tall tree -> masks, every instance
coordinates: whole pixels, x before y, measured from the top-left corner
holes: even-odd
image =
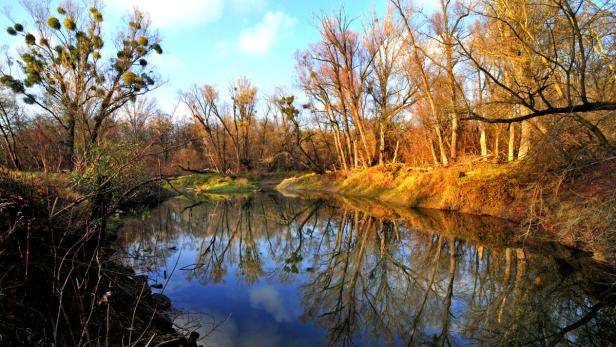
[[[438,161],[434,155],[436,164],[440,164],[444,166],[449,166],[449,161],[445,147],[442,128],[439,122],[440,111],[437,105],[437,89],[439,86],[437,82],[440,76],[439,72],[430,71],[430,62],[435,60],[430,58],[426,49],[418,40],[418,30],[414,27],[411,21],[417,13],[413,8],[407,8],[403,6],[399,0],[392,0],[393,5],[396,7],[400,16],[406,33],[404,42],[408,48],[408,62],[409,68],[407,73],[419,75],[421,92],[428,104],[430,116],[430,122],[433,127],[440,156]],[[431,143],[431,148],[434,154],[433,145]]]
[[[140,12],[135,10],[118,33],[114,48],[110,49],[116,56],[105,57],[102,49],[109,34],[104,32],[103,16],[94,1],[90,9],[69,0],[55,10],[57,16],[43,3],[23,2],[35,26],[33,31],[27,31],[22,24],[17,23],[7,29],[8,34],[22,37],[27,45],[16,59],[22,70],[21,74],[2,73],[0,81],[16,93],[23,94],[25,103],[37,105],[57,121],[65,130],[65,165],[69,170],[73,168],[72,160],[75,153],[76,130],[79,124],[85,136],[84,150],[97,141],[103,129],[104,122],[127,102],[153,89],[159,84],[159,80],[149,66],[147,58],[154,52],[163,53],[158,38],[151,28],[149,20]]]
[[[460,9],[462,9],[455,0],[440,0],[440,9],[434,13],[431,19],[432,30],[435,38],[438,43],[444,62],[442,62],[437,58],[432,58],[433,61],[440,65],[444,70],[447,76],[448,102],[446,109],[451,118],[451,126],[450,157],[454,162],[457,158],[459,147],[459,105],[463,103],[459,99],[464,96],[460,96],[462,90],[459,86],[455,72],[459,59],[455,45],[460,36],[461,31],[464,23],[463,19],[467,17],[468,12]]]
[[[504,95],[498,102],[519,105],[519,110],[514,117],[487,117],[474,110],[467,110],[470,118],[492,123],[518,123],[553,115],[561,115],[582,126],[604,147],[612,146],[608,138],[597,124],[597,117],[610,117],[614,113],[601,111],[616,111],[616,80],[613,62],[616,55],[613,45],[613,24],[616,17],[613,7],[587,0],[564,1],[560,0],[547,0],[534,3],[527,1],[481,1],[475,10],[484,21],[501,32],[499,41],[494,41],[490,50],[457,40],[461,51],[467,60],[480,69]],[[503,63],[512,62],[509,73],[499,73],[485,65],[482,55],[496,55]],[[530,129],[529,124],[522,123],[521,156],[526,154],[529,145],[526,138]]]
[[[385,18],[379,19],[374,15],[366,33],[365,44],[369,54],[373,59],[370,69],[371,73],[368,82],[367,91],[371,97],[373,112],[376,116],[378,124],[375,128],[375,138],[378,138],[378,162],[380,166],[384,164],[386,141],[386,134],[391,127],[393,120],[416,102],[417,87],[412,79],[405,75],[402,60],[404,49],[400,43],[403,39],[401,29],[390,10]]]
[[[341,9],[337,15],[320,18],[319,28],[322,40],[300,56],[299,67],[301,71],[300,83],[305,91],[309,94],[314,106],[319,108],[319,113],[325,115],[331,125],[340,136],[337,141],[340,155],[344,158],[345,165],[356,166],[361,162],[365,166],[374,164],[376,157],[375,140],[368,128],[367,90],[368,82],[371,72],[370,66],[373,62],[375,50],[371,52],[365,48],[359,33],[351,28],[352,22]]]

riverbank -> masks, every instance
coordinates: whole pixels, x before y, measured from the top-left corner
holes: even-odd
[[[485,163],[427,170],[400,165],[378,166],[346,172],[329,172],[323,175],[308,174],[287,179],[277,186],[278,190],[295,193],[300,195],[312,192],[323,192],[339,194],[346,196],[368,198],[403,206],[449,210],[478,215],[489,215],[511,220],[527,227],[540,227],[556,235],[559,241],[569,246],[592,252],[597,261],[615,264],[616,238],[615,212],[616,160],[611,160],[589,165],[562,175],[533,175],[518,164],[495,165]]]
[[[180,194],[188,198],[197,200],[201,199],[220,200],[240,196],[249,195],[258,191],[275,191],[277,186],[285,179],[298,174],[297,172],[284,171],[282,172],[255,172],[243,173],[241,176],[235,175],[225,175],[218,173],[195,173],[175,178],[175,179],[164,181],[160,184],[166,194],[171,193]]]
[[[147,277],[136,275],[134,271],[116,261],[116,253],[112,246],[120,221],[119,216],[112,216],[106,222],[107,227],[102,234],[91,219],[91,206],[67,175],[45,175],[2,170],[0,177],[0,309],[4,313],[0,319],[0,341],[6,346],[91,345],[139,345],[196,346],[196,336],[186,337],[176,331],[170,316],[170,302],[164,295],[152,293]],[[125,206],[136,207],[140,199],[151,203],[154,198],[168,195],[152,184],[137,192],[132,199],[126,201]]]
[[[254,340],[256,345],[292,345],[317,346],[350,344],[371,346],[380,341],[400,341],[409,336],[409,327],[417,326],[417,345],[431,345],[434,340],[434,331],[445,331],[458,345],[480,341],[485,345],[522,345],[544,340],[553,345],[574,341],[581,345],[605,345],[614,335],[613,271],[607,272],[585,254],[537,237],[519,238],[515,224],[502,219],[435,210],[399,208],[375,201],[333,195],[327,199],[303,199],[285,198],[279,194],[258,192],[249,197],[222,201],[205,201],[196,205],[183,199],[172,199],[141,215],[126,219],[117,248],[130,250],[133,268],[148,269],[152,279],[162,279],[175,272],[167,286],[171,301],[190,313],[206,345],[215,345],[221,341],[238,347]],[[349,316],[359,322],[347,328]],[[345,308],[340,313],[330,314],[341,307]],[[221,327],[213,333],[208,332],[215,326]],[[294,308],[290,311],[281,311],[281,307]]]

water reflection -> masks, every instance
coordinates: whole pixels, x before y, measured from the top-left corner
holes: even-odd
[[[193,204],[179,199],[171,200],[141,217],[127,220],[119,240],[128,255],[126,261],[141,272],[148,273],[153,281],[168,282],[164,291],[180,309],[204,314],[218,323],[204,341],[209,345],[281,346],[354,345],[607,345],[616,339],[616,318],[608,283],[614,281],[586,258],[556,245],[531,238],[516,239],[513,226],[497,219],[426,210],[420,211],[389,207],[367,201],[302,200],[285,198],[275,194],[262,194],[238,200]],[[210,332],[210,322],[203,318],[201,332]]]

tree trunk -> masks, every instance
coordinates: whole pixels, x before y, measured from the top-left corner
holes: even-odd
[[[0,122],[0,131],[4,139],[8,152],[11,161],[16,170],[22,171],[22,167],[19,159],[17,153],[17,143],[15,133],[14,133],[9,114],[9,111],[3,106],[5,105],[0,104],[0,110],[2,111],[5,125],[6,123],[6,130]]]
[[[458,142],[458,116],[456,112],[452,112],[451,136],[450,153],[451,159],[455,162],[457,158]],[[455,92],[453,98],[455,99]]]
[[[517,157],[518,157],[519,160],[523,159],[527,155],[530,148],[530,130],[529,121],[525,121],[521,122],[521,130],[520,143]]]
[[[447,156],[440,129],[438,126],[435,126],[435,132],[436,132],[439,149],[440,154],[441,162],[443,166],[448,166],[449,162]]]
[[[481,156],[485,159],[483,160],[487,160],[487,158],[488,153],[487,149],[486,132],[485,125],[481,124],[483,125],[480,125],[480,129],[481,133],[480,136]]]
[[[7,134],[3,127],[0,124],[0,133],[1,131],[4,139],[5,145],[7,149],[10,160],[15,169],[22,171],[22,167],[17,155],[16,150],[15,138],[11,135],[12,139],[9,139],[9,134]]]
[[[508,161],[510,162],[514,160],[515,158],[514,151],[515,153],[515,123],[511,123],[509,126],[509,131],[508,152]]]
[[[397,157],[399,146],[399,140],[396,140],[396,144],[393,157],[392,162],[392,164],[395,164],[397,161]]]
[[[455,65],[453,47],[454,39],[455,34],[449,23],[449,8],[450,2],[442,0],[440,2],[443,22],[442,25],[442,37],[444,45],[444,50],[446,62],[445,68],[448,76],[449,92],[451,112],[451,132],[450,155],[451,160],[455,162],[457,158],[459,130],[459,117],[456,109],[457,103],[457,84],[454,73],[454,67]]]
[[[358,156],[357,141],[355,140],[353,141],[354,159],[354,168],[357,168],[358,166]]]
[[[380,123],[379,136],[380,141],[379,152],[379,165],[383,165],[384,163],[385,142],[385,139],[384,132],[385,134],[383,122]]]
[[[430,149],[431,153],[435,166],[440,166],[440,164],[436,155],[434,147],[434,143],[431,139],[430,141]]]
[[[65,142],[66,149],[65,156],[65,164],[68,171],[73,171],[74,167],[73,159],[75,147],[75,132],[76,122],[74,117],[70,117],[72,118],[68,121],[67,128],[67,138]]]
[[[500,133],[501,131],[500,126],[497,126],[494,142],[494,154],[497,164],[500,160]]]
[[[609,141],[603,133],[597,126],[580,115],[575,112],[573,115],[577,122],[581,124],[591,131],[591,132],[598,140],[603,147],[612,150],[611,145]]]
[[[5,145],[6,145],[9,157],[12,164],[16,170],[23,171],[23,168],[18,157],[14,146],[9,143],[8,139],[5,138]]]

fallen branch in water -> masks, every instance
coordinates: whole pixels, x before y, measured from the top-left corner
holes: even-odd
[[[178,163],[177,167],[184,171],[199,174],[204,174],[215,173],[219,173],[218,171],[209,169],[193,169],[189,167],[186,168],[179,164]]]

